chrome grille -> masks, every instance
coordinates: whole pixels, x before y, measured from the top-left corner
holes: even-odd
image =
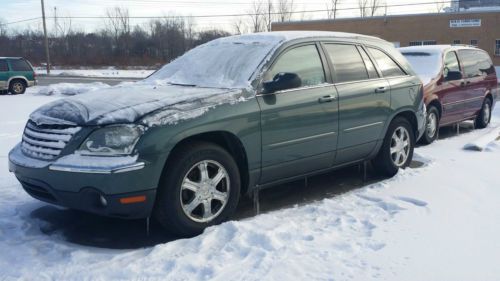
[[[23,134],[21,148],[24,154],[30,157],[45,160],[50,160],[58,157],[61,152],[65,147],[75,133],[81,129],[80,127],[64,125],[38,125],[32,121],[28,121]]]

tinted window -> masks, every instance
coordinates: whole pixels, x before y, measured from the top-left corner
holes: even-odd
[[[459,54],[464,70],[466,77],[470,78],[494,73],[494,68],[488,55],[480,51],[472,50],[460,50]]]
[[[333,65],[336,77],[336,82],[344,82],[364,80],[369,78],[364,62],[361,56],[356,47],[357,46],[352,45],[330,44],[326,44],[325,46],[327,53],[331,60]]]
[[[266,76],[266,80],[271,80],[276,74],[284,72],[294,73],[298,74],[302,81],[302,86],[311,86],[320,84],[326,81],[322,63],[320,59],[318,51],[315,45],[308,45],[295,48],[287,52],[280,57]]]
[[[10,60],[10,64],[12,69],[12,71],[32,71],[32,70],[29,64],[24,60]]]
[[[395,61],[383,52],[377,49],[371,48],[369,48],[369,50],[373,56],[384,77],[389,77],[405,75],[405,72],[394,62]]]
[[[9,71],[8,66],[6,60],[0,60],[0,72],[5,72]]]

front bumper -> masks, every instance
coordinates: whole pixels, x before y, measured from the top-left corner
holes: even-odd
[[[33,159],[26,156],[21,152],[18,145],[9,154],[9,170],[14,173],[26,192],[36,199],[53,204],[106,216],[134,219],[148,217],[153,209],[156,193],[156,187],[147,175],[152,171],[143,163],[139,162],[126,164],[122,162],[114,166],[108,164],[106,168],[93,165],[89,169],[89,165],[79,167],[65,163],[60,164]]]

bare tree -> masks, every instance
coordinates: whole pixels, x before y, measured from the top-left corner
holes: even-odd
[[[290,21],[292,17],[294,10],[294,1],[292,0],[278,0],[276,5],[276,12],[278,15],[278,21],[283,22]],[[334,1],[338,1],[340,0],[336,0]]]
[[[248,12],[249,16],[251,19],[251,31],[254,32],[260,32],[264,31],[266,27],[265,25],[266,23],[265,8],[262,1],[260,0],[254,0],[250,9]]]
[[[328,19],[336,19],[337,14],[338,10],[338,6],[340,5],[340,0],[331,0],[329,1],[331,2],[326,4],[327,10],[327,15]]]
[[[370,7],[370,13],[371,17],[375,16],[377,10],[382,7],[381,2],[380,0],[371,0],[369,5]]]
[[[233,21],[233,27],[235,34],[243,34],[248,32],[248,26],[240,16]]]
[[[5,36],[6,36],[7,32],[7,25],[6,27],[5,22],[4,20],[0,18],[0,37]]]
[[[443,10],[446,4],[445,2],[441,1],[437,2],[436,3],[436,11],[437,13],[441,13]]]
[[[360,17],[366,17],[369,13],[369,0],[358,0],[358,8],[360,13]]]
[[[130,18],[128,8],[115,7],[106,11],[108,29],[112,32],[116,39],[122,35],[130,33]]]

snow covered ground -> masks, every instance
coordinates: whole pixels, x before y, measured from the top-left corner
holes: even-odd
[[[43,221],[32,214],[47,205],[32,198],[25,193],[13,175],[8,172],[7,153],[19,140],[29,113],[40,105],[62,97],[59,91],[47,96],[34,88],[34,92],[19,96],[0,96],[0,230],[0,280],[124,280],[128,279],[155,280],[325,280],[498,280],[500,273],[500,207],[500,174],[498,170],[500,157],[500,143],[492,140],[485,142],[483,136],[500,126],[500,110],[494,111],[494,122],[488,129],[473,131],[440,140],[431,145],[417,148],[415,158],[425,163],[423,167],[401,171],[397,176],[317,202],[275,211],[209,228],[200,236],[133,250],[113,250],[79,245],[67,241],[62,233],[45,234]],[[482,152],[463,150],[464,145],[479,139],[485,147]]]
[[[51,70],[51,76],[66,76],[87,77],[110,78],[144,78],[148,76],[154,72],[154,70],[126,70],[120,69],[109,68],[105,69],[55,69]],[[40,75],[46,75],[46,69],[38,67],[35,68],[35,72]]]

